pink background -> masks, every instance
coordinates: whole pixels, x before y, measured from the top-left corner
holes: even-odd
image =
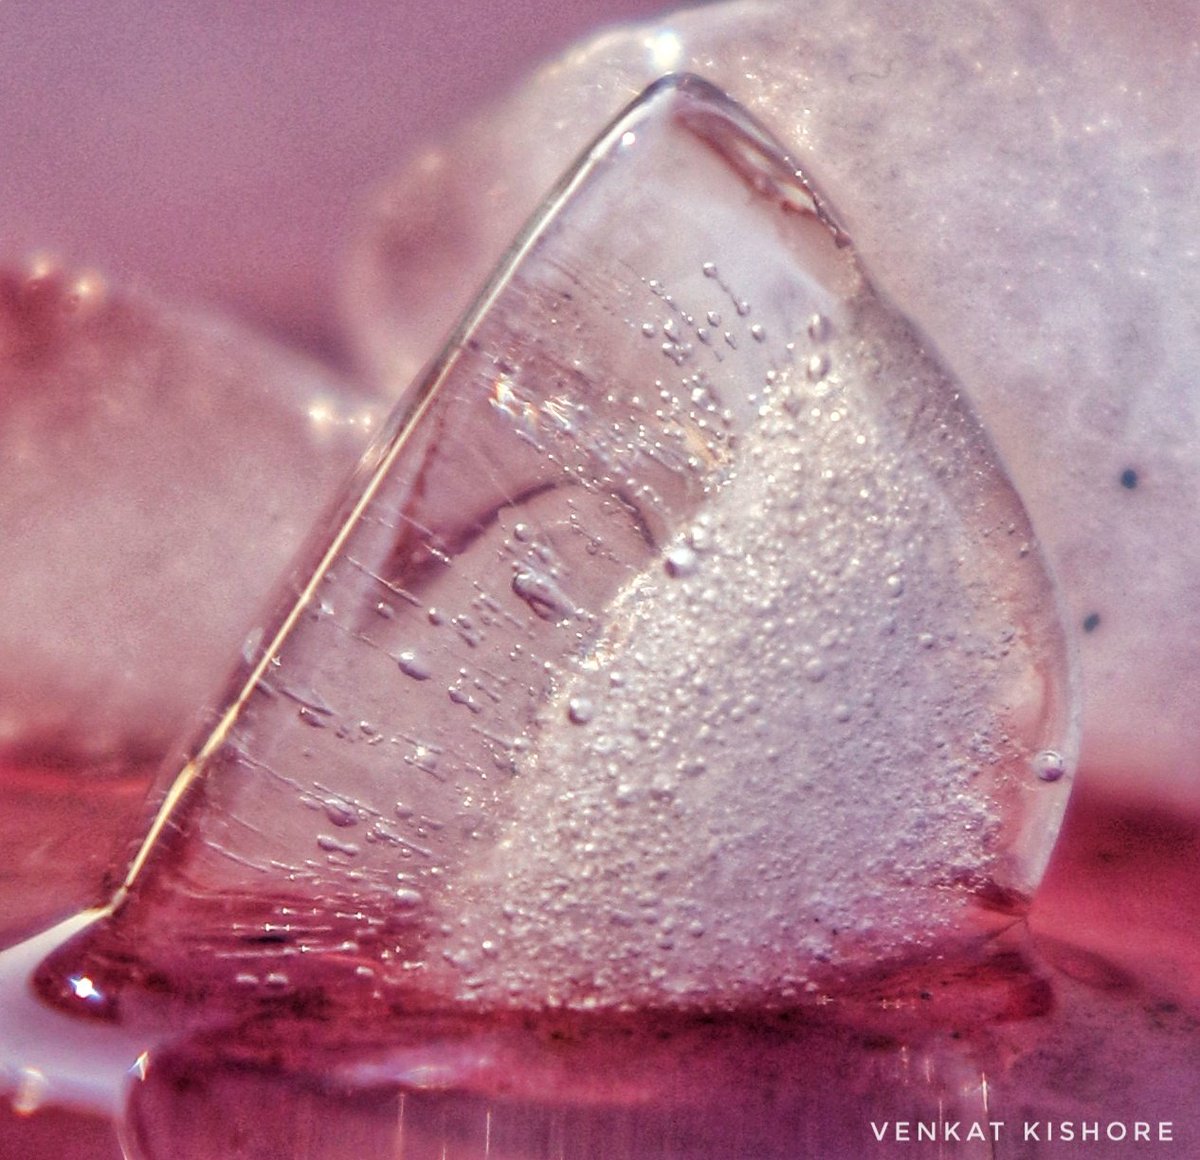
[[[322,0],[256,5],[219,0],[193,4],[114,0],[85,5],[75,0],[20,0],[0,6],[0,222],[0,257],[47,250],[70,264],[93,266],[120,282],[152,288],[172,298],[218,303],[305,346],[337,350],[333,304],[336,254],[357,193],[389,173],[415,147],[446,133],[460,118],[517,83],[534,65],[596,27],[662,12],[663,0],[475,0],[338,3]]]

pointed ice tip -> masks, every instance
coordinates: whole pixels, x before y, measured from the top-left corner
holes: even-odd
[[[613,132],[627,131],[622,127],[641,111],[658,116],[664,114],[677,117],[682,125],[725,155],[725,159],[762,195],[778,197],[782,210],[815,216],[828,228],[837,247],[849,246],[851,241],[801,163],[758,120],[717,85],[692,72],[669,73],[652,84],[630,104],[614,124]]]

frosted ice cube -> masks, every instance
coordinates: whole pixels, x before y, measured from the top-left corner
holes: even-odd
[[[1187,4],[1158,4],[1151,17],[1133,0],[1106,3],[966,0],[950,14],[938,7],[905,10],[850,0],[708,4],[595,39],[544,70],[500,108],[490,110],[380,193],[363,227],[348,282],[360,349],[380,374],[400,360],[417,365],[433,354],[441,326],[464,302],[576,148],[581,127],[594,127],[668,66],[703,72],[759,116],[782,141],[814,165],[876,280],[937,345],[988,428],[1028,510],[1063,592],[1068,626],[1079,641],[1083,677],[1085,764],[1101,792],[1152,797],[1194,813],[1200,800],[1200,660],[1179,643],[1200,634],[1200,512],[1195,441],[1200,424],[1194,303],[1200,290],[1200,201],[1188,195],[1200,136],[1192,111],[1200,81],[1195,15]],[[441,206],[443,223],[422,248],[407,232],[406,205]],[[440,239],[474,238],[470,251],[441,248]],[[1120,482],[1132,468],[1137,487]]]

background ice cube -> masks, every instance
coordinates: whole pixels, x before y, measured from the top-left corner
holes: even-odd
[[[706,75],[748,106],[818,174],[880,286],[930,335],[989,426],[1063,586],[1085,673],[1084,763],[1091,782],[1200,807],[1200,659],[1180,642],[1200,634],[1200,474],[1195,455],[1198,399],[1193,377],[1200,331],[1194,306],[1200,277],[1200,202],[1188,195],[1200,142],[1192,109],[1200,79],[1195,16],[1184,4],[994,3],[982,0],[913,9],[842,0],[705,6],[594,43],[549,68],[502,109],[473,122],[450,145],[421,157],[379,196],[359,235],[347,293],[364,357],[382,380],[421,362],[518,224],[577,148],[629,94],[666,70],[683,68]],[[442,218],[436,232],[421,225],[435,204]]]
[[[120,869],[140,828],[139,813],[150,776],[167,747],[212,707],[270,591],[363,446],[374,418],[326,371],[214,317],[181,314],[106,289],[97,275],[77,275],[44,262],[0,272],[0,764],[3,769],[0,929],[9,938],[107,894],[101,876]]]

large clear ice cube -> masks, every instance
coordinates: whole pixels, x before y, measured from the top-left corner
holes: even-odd
[[[42,972],[42,988],[71,1004],[70,978],[89,978],[89,1009],[127,1012],[166,995],[211,1011],[402,1012],[421,1007],[732,1007],[796,1003],[859,972],[967,941],[1023,908],[1044,867],[1065,800],[1074,754],[1070,667],[1051,585],[1020,502],[953,378],[921,335],[875,291],[819,193],[747,114],[707,83],[687,76],[657,83],[610,127],[552,195],[362,469],[338,519],[311,551],[311,579],[243,664],[244,682],[212,734],[164,789],[162,810],[108,916]]]

